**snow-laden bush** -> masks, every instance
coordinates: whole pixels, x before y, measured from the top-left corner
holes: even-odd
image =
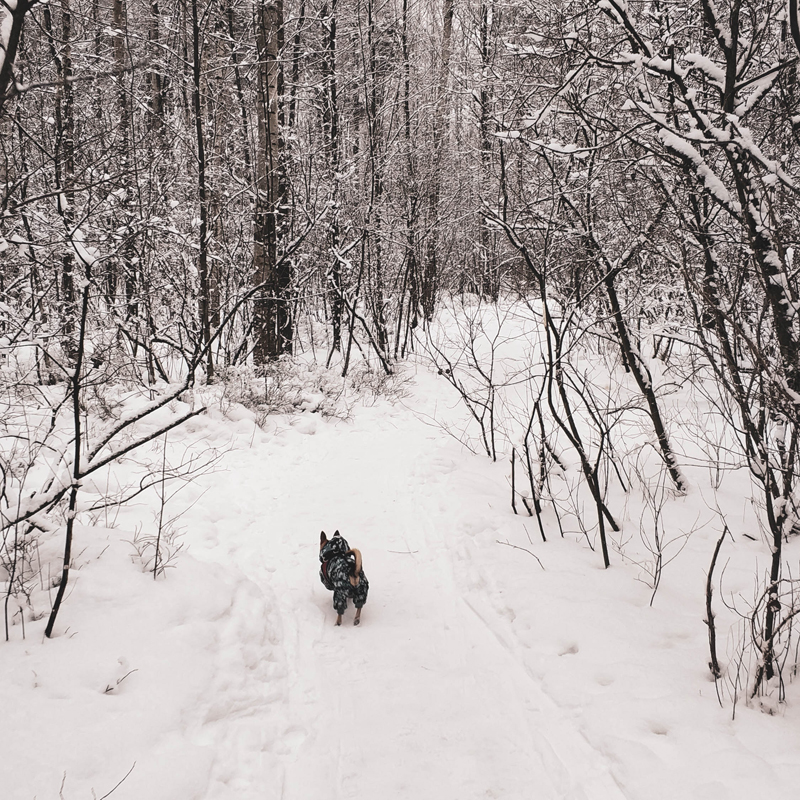
[[[316,413],[325,418],[349,419],[353,405],[358,402],[368,402],[378,397],[396,399],[403,396],[404,378],[371,369],[368,364],[359,364],[351,368],[345,379],[337,369],[319,364],[286,357],[256,369],[251,365],[229,367],[221,373],[218,403],[223,413],[229,415],[236,404],[243,406],[254,414],[256,424],[263,427],[270,415],[281,414]]]

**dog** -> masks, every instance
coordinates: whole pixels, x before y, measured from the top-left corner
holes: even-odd
[[[335,625],[340,627],[348,598],[352,598],[356,611],[353,625],[359,625],[362,608],[366,602],[369,589],[369,583],[362,569],[362,559],[360,551],[350,547],[337,529],[332,538],[328,539],[324,531],[320,534],[320,579],[327,589],[333,591],[333,606],[337,613]]]

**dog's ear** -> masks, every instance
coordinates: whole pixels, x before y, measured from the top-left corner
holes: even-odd
[[[320,547],[322,547],[326,544],[328,540],[326,535],[324,531],[322,531],[320,535]]]
[[[334,536],[341,536],[341,535],[338,529],[337,529],[334,534]]]

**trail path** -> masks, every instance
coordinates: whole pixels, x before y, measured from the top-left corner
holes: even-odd
[[[705,571],[717,534],[698,530],[668,574],[655,604],[638,568],[617,555],[609,571],[576,526],[562,515],[563,539],[552,514],[546,544],[537,538],[536,522],[509,509],[508,465],[470,454],[429,419],[459,417],[440,379],[419,366],[407,405],[383,401],[355,408],[350,420],[336,422],[312,413],[270,417],[263,431],[240,406],[214,407],[169,437],[171,463],[220,452],[217,470],[197,477],[167,504],[186,543],[165,579],[154,581],[133,540],[154,533],[159,512],[153,494],[78,529],[73,581],[58,637],[43,640],[44,618],[28,620],[0,650],[0,702],[5,714],[0,733],[0,800],[111,797],[115,800],[746,800],[755,796],[794,797],[800,777],[800,728],[792,702],[766,715],[756,704],[721,707],[706,668],[707,634],[703,624]],[[338,530],[362,552],[371,589],[360,627],[352,626],[352,607],[337,629],[331,595],[318,580],[318,533]],[[142,468],[134,459],[116,465],[113,478],[123,485],[138,486]],[[52,536],[40,546],[43,563],[58,564],[60,539]],[[34,597],[37,609],[47,607],[47,585]],[[695,514],[681,499],[670,514]],[[753,573],[748,568],[739,589],[746,592]],[[615,507],[624,511],[626,498],[615,496]]]
[[[505,490],[494,473],[443,433],[399,405],[390,410],[360,409],[353,422],[328,423],[308,414],[263,443],[230,452],[193,513],[204,534],[205,553],[193,545],[195,556],[234,563],[261,594],[260,602],[232,610],[228,616],[229,642],[244,634],[256,649],[251,678],[238,688],[240,714],[219,719],[213,714],[199,724],[198,741],[217,750],[207,798],[270,798],[285,800],[401,799],[428,800],[517,799],[622,800],[604,757],[589,746],[565,712],[555,706],[528,669],[510,623],[515,609],[506,607],[497,580],[483,565],[477,535],[491,530]],[[318,535],[337,529],[362,552],[371,590],[361,627],[353,628],[350,608],[341,628],[335,628],[331,597],[318,580]],[[219,664],[221,693],[230,693]]]

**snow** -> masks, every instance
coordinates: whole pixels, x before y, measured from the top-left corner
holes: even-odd
[[[661,128],[658,132],[659,137],[665,146],[691,163],[698,177],[720,205],[735,210],[739,208],[738,203],[732,199],[727,189],[721,180],[708,166],[699,152],[687,141],[667,128]]]
[[[9,643],[0,643],[1,783],[3,800],[100,797],[113,790],[113,800],[337,800],[341,798],[639,800],[744,800],[757,796],[794,797],[800,777],[800,738],[796,685],[788,683],[789,703],[763,711],[755,704],[720,702],[708,671],[704,601],[705,571],[719,531],[702,500],[710,479],[687,442],[680,455],[693,491],[669,502],[663,521],[670,541],[691,532],[665,573],[655,598],[634,542],[615,550],[609,571],[577,530],[561,537],[552,514],[544,514],[548,543],[540,541],[535,520],[511,512],[507,463],[472,454],[439,424],[456,431],[465,418],[451,385],[422,357],[409,363],[390,397],[352,399],[346,414],[322,416],[319,393],[300,394],[305,412],[269,415],[260,428],[253,412],[236,403],[214,405],[212,388],[196,390],[210,410],[169,434],[168,458],[218,453],[213,471],[195,477],[167,504],[173,538],[185,545],[159,581],[145,571],[137,550],[155,531],[159,500],[154,489],[123,509],[82,514],[76,534],[73,582],[51,641],[42,638],[45,619],[14,620]],[[318,581],[318,532],[338,530],[362,552],[371,590],[361,626],[334,627],[330,595]],[[724,545],[726,595],[738,602],[752,590],[751,560],[766,559],[761,543],[742,537],[751,528],[740,481],[719,490],[739,549]],[[137,482],[143,462],[130,459],[87,481],[83,494],[101,493],[108,480]],[[497,375],[517,375],[531,353],[517,336],[509,336],[498,355]],[[707,423],[702,401],[685,393],[666,404],[672,419],[695,415],[699,430]],[[731,666],[736,617],[719,601],[720,649]],[[615,511],[627,503],[627,528],[645,512],[618,492],[610,498]],[[43,541],[40,559],[56,565],[58,537]],[[40,614],[48,592],[46,574],[34,595]]]
[[[733,40],[730,29],[721,22],[722,15],[713,0],[706,0],[706,6],[714,22],[714,32],[717,38],[723,43],[726,48],[731,48]]]
[[[70,243],[72,247],[79,259],[85,267],[93,267],[97,262],[99,255],[97,248],[85,246],[85,233],[77,226],[72,232],[70,238]]]
[[[627,0],[597,0],[596,4],[598,8],[612,14],[614,18],[621,21],[627,14]]]
[[[703,72],[708,78],[717,88],[724,89],[725,85],[725,71],[713,61],[700,53],[690,52],[685,53],[681,56],[682,60],[690,64],[695,68]]]

